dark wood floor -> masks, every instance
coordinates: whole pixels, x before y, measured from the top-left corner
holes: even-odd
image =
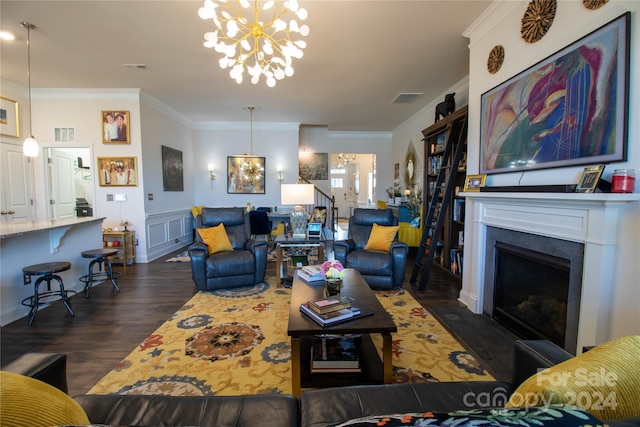
[[[110,284],[104,283],[92,289],[91,298],[85,299],[81,293],[72,298],[72,305],[76,314],[74,318],[69,317],[63,305],[55,304],[39,311],[33,325],[29,327],[25,318],[0,328],[1,367],[6,365],[26,352],[60,352],[68,355],[69,394],[74,395],[86,393],[90,388],[195,294],[189,263],[164,263],[172,254],[146,264],[136,264],[125,269],[118,266],[113,268],[123,273],[118,282],[122,291],[117,295]],[[420,292],[412,288],[408,281],[413,267],[413,255],[411,253],[404,286],[424,307],[462,307],[457,300],[460,284],[445,273],[434,269],[430,277],[428,290]],[[267,274],[275,275],[274,263],[270,261]]]

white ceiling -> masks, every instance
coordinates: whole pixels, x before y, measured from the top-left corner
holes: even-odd
[[[327,125],[331,130],[354,131],[391,131],[468,74],[468,40],[461,34],[489,5],[492,1],[370,0],[298,0],[308,11],[310,32],[303,58],[294,62],[295,75],[281,81],[273,88],[267,87],[263,79],[253,86],[247,77],[240,86],[218,67],[219,54],[202,46],[203,34],[212,29],[212,22],[199,19],[197,12],[203,2],[187,0],[138,1],[57,1],[1,0],[0,5],[1,30],[15,33],[17,40],[1,44],[1,78],[27,87],[26,30],[20,27],[20,21],[28,21],[37,27],[31,34],[31,79],[33,88],[139,88],[193,121],[248,121],[250,115],[242,106],[255,105],[254,122],[291,122],[312,125]],[[390,104],[398,93],[425,93],[412,104]],[[147,70],[129,69],[122,64],[146,64]]]

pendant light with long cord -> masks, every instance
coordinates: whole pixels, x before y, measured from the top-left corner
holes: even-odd
[[[33,135],[32,128],[32,107],[31,84],[31,56],[30,51],[31,47],[30,36],[30,31],[36,28],[35,25],[25,21],[26,22],[21,22],[21,26],[27,29],[27,42],[28,76],[28,87],[29,109],[29,135],[23,143],[23,152],[26,157],[37,157],[39,153],[38,143]]]

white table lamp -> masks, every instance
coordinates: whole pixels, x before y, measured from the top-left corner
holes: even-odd
[[[314,204],[314,184],[281,184],[281,204],[286,205],[297,205],[290,211],[290,222],[294,238],[305,238],[307,225],[307,213],[302,205]]]

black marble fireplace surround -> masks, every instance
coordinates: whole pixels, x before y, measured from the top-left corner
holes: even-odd
[[[542,338],[554,342],[572,354],[576,353],[584,253],[584,244],[560,239],[488,226],[486,237],[485,277],[483,313],[499,322],[521,337],[529,339]]]

